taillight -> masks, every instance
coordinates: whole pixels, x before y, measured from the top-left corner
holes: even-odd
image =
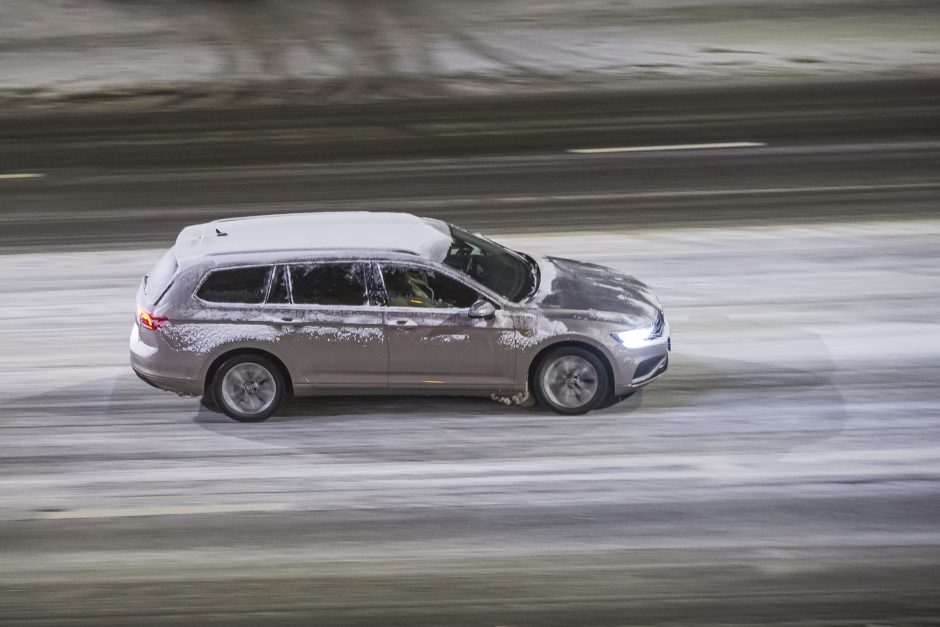
[[[162,327],[167,323],[168,319],[166,316],[156,316],[152,313],[145,310],[139,306],[137,306],[137,319],[140,324],[145,327],[152,330],[156,330]]]

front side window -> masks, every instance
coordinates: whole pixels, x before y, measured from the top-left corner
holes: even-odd
[[[480,297],[476,291],[460,282],[433,270],[408,266],[382,265],[382,274],[388,299],[388,305],[395,307],[444,308],[467,308]]]
[[[368,299],[365,278],[366,265],[361,263],[323,263],[307,265],[296,265],[290,267],[293,300],[294,304],[306,304],[359,306],[368,304]]]
[[[237,268],[217,270],[210,273],[197,292],[197,296],[204,301],[218,303],[259,304],[264,301],[268,284],[269,275],[272,269],[269,265],[258,267]]]

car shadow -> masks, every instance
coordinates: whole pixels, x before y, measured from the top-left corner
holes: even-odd
[[[262,423],[239,423],[228,418],[212,404],[201,400],[192,422],[206,428],[216,424],[233,425],[243,424],[247,429],[273,424],[314,423],[322,425],[344,420],[369,421],[383,421],[395,417],[422,420],[432,420],[450,416],[472,415],[484,419],[529,413],[533,408],[508,406],[483,397],[433,397],[417,395],[413,396],[382,396],[378,395],[360,396],[331,396],[296,397],[286,399],[277,414]]]
[[[313,397],[292,399],[277,416],[262,424],[239,424],[203,406],[192,419],[196,425],[219,434],[333,456],[391,460],[447,460],[506,454],[509,446],[514,456],[577,454],[578,449],[596,454],[640,453],[663,447],[676,454],[706,450],[784,454],[796,448],[842,434],[847,418],[844,399],[826,367],[811,371],[737,360],[674,355],[667,375],[619,403],[581,416],[560,416],[538,407],[509,407],[488,399],[428,397]]]
[[[440,461],[498,456],[618,455],[656,451],[678,454],[708,450],[731,453],[748,452],[778,454],[840,435],[848,418],[845,399],[833,381],[833,370],[824,363],[811,371],[746,361],[674,354],[667,374],[625,401],[582,416],[560,416],[536,407],[507,406],[486,398],[356,396],[292,398],[277,416],[263,423],[247,424],[236,422],[190,398],[182,398],[150,388],[131,375],[101,379],[6,401],[6,422],[78,428],[93,427],[101,434],[131,428],[145,438],[148,425],[194,427],[215,435],[283,449],[285,453],[316,454],[363,460],[403,460]]]

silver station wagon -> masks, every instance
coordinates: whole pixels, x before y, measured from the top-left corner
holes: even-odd
[[[153,386],[187,396],[206,396],[209,403],[239,422],[261,421],[274,414],[287,396],[340,394],[477,395],[524,402],[531,391],[540,404],[560,414],[580,414],[622,399],[667,371],[670,327],[653,292],[640,281],[603,266],[517,252],[448,223],[401,213],[340,212],[265,216],[217,221],[187,227],[140,284],[130,343],[131,366],[139,376]]]

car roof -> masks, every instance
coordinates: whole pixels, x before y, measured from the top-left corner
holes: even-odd
[[[441,261],[445,258],[452,240],[446,224],[437,220],[426,219],[405,213],[355,211],[283,214],[227,219],[189,226],[182,230],[176,240],[175,253],[179,263],[209,256],[266,253],[335,253],[343,251],[398,253],[416,255],[434,261]]]

